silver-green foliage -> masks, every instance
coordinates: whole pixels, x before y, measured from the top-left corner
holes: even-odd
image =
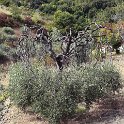
[[[31,97],[33,93],[33,88],[32,90],[33,86],[32,85],[36,82],[33,80],[37,79],[33,77],[34,72],[33,74],[31,71],[31,69],[27,69],[21,64],[23,63],[18,63],[16,64],[11,66],[10,69],[11,70],[9,74],[10,76],[10,83],[9,87],[10,95],[15,104],[17,104],[19,107],[24,108],[27,106],[29,106],[31,103]]]
[[[91,65],[87,65],[80,67],[70,67],[66,69],[61,72],[59,72],[53,68],[49,69],[45,67],[39,66],[36,64],[29,68],[24,68],[26,67],[19,63],[17,64],[16,64],[11,67],[9,72],[10,76],[10,85],[9,87],[11,99],[13,100],[15,104],[19,106],[24,108],[28,106],[31,106],[33,111],[40,114],[45,117],[48,118],[49,122],[53,124],[59,124],[59,123],[61,119],[69,117],[74,114],[78,103],[85,102],[87,107],[89,107],[92,102],[106,95],[116,91],[121,87],[121,83],[120,76],[118,72],[111,64],[95,65],[97,66]]]
[[[11,47],[5,44],[0,44],[0,56],[6,57],[7,58],[11,60],[16,60],[17,59],[16,50],[15,48],[11,48]]]
[[[56,71],[48,70],[48,71],[44,69],[44,72],[43,70],[39,72],[40,77],[39,79],[40,81],[34,89],[35,93],[34,94],[34,102],[32,106],[35,111],[36,112],[40,113],[46,117],[49,118],[50,123],[54,123],[52,124],[59,123],[60,118],[61,119],[67,117],[72,114],[74,114],[77,104],[80,100],[82,96],[82,88],[83,84],[81,84],[81,79],[80,75],[74,73],[75,70],[73,69],[66,71],[63,72],[58,74],[58,72]]]
[[[15,34],[14,29],[13,29],[10,27],[3,27],[2,29],[2,33],[3,32],[10,35],[14,35]]]
[[[3,27],[1,31],[0,32],[0,42],[5,42],[3,41],[12,42],[17,41],[18,38],[17,37],[15,34],[14,29],[13,29],[10,27]]]

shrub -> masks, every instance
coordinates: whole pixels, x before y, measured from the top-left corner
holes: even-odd
[[[3,32],[10,35],[14,35],[15,34],[14,29],[13,29],[10,27],[3,27],[2,29],[2,33]]]
[[[11,48],[11,47],[5,44],[0,44],[0,60],[1,58],[0,63],[4,64],[3,63],[8,61],[11,60],[16,60],[17,59],[16,50],[15,48]]]
[[[104,96],[109,95],[116,91],[122,87],[121,79],[119,73],[115,67],[111,64],[107,63],[108,64],[98,65],[94,67],[92,66],[88,66],[86,69],[85,75],[86,73],[87,75],[85,77],[85,81],[87,85],[85,91],[84,91],[85,96],[85,100],[87,108],[89,108],[90,104],[98,99],[103,97]]]
[[[8,35],[4,34],[4,36],[5,40],[10,42],[17,41],[18,37],[17,39],[17,36],[13,35]]]
[[[13,19],[17,21],[22,22],[21,13],[21,9],[15,5],[13,4],[11,7],[11,11]],[[16,11],[15,12],[15,10],[16,10]]]
[[[10,82],[9,89],[11,98],[14,102],[14,103],[20,107],[24,108],[27,106],[31,106],[33,111],[40,114],[48,119],[51,124],[59,124],[61,120],[65,119],[65,120],[69,117],[74,114],[79,103],[85,102],[87,107],[89,108],[90,104],[100,98],[101,98],[107,94],[111,94],[114,90],[114,92],[118,90],[121,86],[121,82],[119,74],[111,64],[95,65],[97,66],[91,65],[87,65],[80,67],[70,67],[65,70],[62,71],[64,72],[59,72],[54,69],[48,69],[48,68],[35,65],[30,66],[31,70],[27,68],[27,70],[23,64],[17,63],[11,67],[9,72],[10,76]]]
[[[41,11],[48,14],[52,14],[57,10],[57,6],[52,4],[42,4],[42,6],[40,8]]]
[[[13,19],[17,21],[22,22],[22,20],[21,16],[16,14],[17,15],[13,14],[12,17]]]
[[[10,82],[9,89],[11,98],[14,102],[17,105],[23,109],[27,106],[29,106],[31,103],[31,97],[33,93],[32,91],[34,90],[32,89],[33,87],[32,85],[34,81],[33,80],[32,75],[33,75],[31,71],[27,70],[25,70],[24,66],[22,64],[18,63],[16,64],[13,66],[13,64],[10,68],[11,71],[9,72],[10,78]]]
[[[34,23],[39,24],[44,24],[44,22],[42,18],[40,13],[36,12],[35,12],[32,17],[33,18],[31,18]]]
[[[33,99],[34,99],[33,105],[32,105],[35,112],[39,113],[49,119],[49,122],[54,124],[59,123],[60,123],[60,119],[65,119],[74,114],[75,112],[75,110],[82,96],[81,88],[83,88],[80,86],[84,84],[81,84],[79,76],[72,77],[74,76],[74,72],[73,74],[71,69],[71,71],[64,72],[61,76],[61,72],[58,76],[58,74],[56,71],[54,72],[50,70],[48,71],[49,70],[43,71],[43,70],[39,72],[41,77],[40,78],[40,83],[39,81],[34,89],[34,95]]]
[[[7,53],[8,51],[9,53],[10,47],[4,44],[1,44],[0,47],[0,55],[5,55],[6,57]]]
[[[117,6],[115,1],[103,0],[95,0],[97,1],[93,1],[92,7],[96,7],[98,9],[105,9],[107,7],[113,7]]]
[[[72,7],[71,7],[65,3],[65,4],[59,6],[58,9],[62,11],[67,11],[65,12],[73,13],[73,11]]]
[[[18,40],[16,39],[18,39],[16,35],[13,34],[15,34],[14,29],[13,29],[10,27],[6,27],[2,28],[2,31],[0,33],[0,39],[1,43],[5,41],[10,42],[14,43],[12,42],[16,41]]]
[[[60,29],[64,29],[64,31],[65,31],[70,28],[74,26],[73,25],[75,21],[75,20],[72,14],[71,14],[67,12],[63,12],[59,10],[55,12],[54,17],[54,22],[56,27]]]
[[[118,92],[118,89],[122,88],[121,78],[119,73],[117,69],[115,68],[116,67],[110,64],[106,64],[102,66],[99,70],[97,74],[100,76],[99,81],[99,83],[100,81],[103,88],[104,88],[104,92],[108,94],[115,93],[117,90]]]
[[[43,0],[31,0],[30,3],[30,7],[34,9],[38,9],[40,5],[45,1]]]

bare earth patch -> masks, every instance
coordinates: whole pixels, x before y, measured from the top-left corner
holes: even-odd
[[[29,113],[25,113],[23,112],[19,109],[14,106],[10,107],[7,114],[5,114],[3,122],[0,123],[1,124],[49,124],[46,122],[41,118],[40,118],[34,114]]]

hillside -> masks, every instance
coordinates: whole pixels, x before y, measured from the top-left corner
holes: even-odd
[[[94,103],[91,107],[90,113],[86,113],[84,114],[80,113],[76,118],[72,118],[70,121],[69,119],[67,124],[79,124],[83,123],[90,124],[123,124],[124,122],[124,88],[119,92],[121,93],[116,95],[111,98],[105,98],[104,100],[97,103]],[[4,115],[3,119],[1,120],[1,124],[14,124],[12,123],[19,124],[48,124],[48,122],[43,118],[29,110],[24,112],[18,108],[12,105],[10,105],[10,106],[7,110],[7,111]],[[124,80],[124,69],[123,62],[124,60],[123,55],[119,55],[121,56],[113,56],[113,62],[114,64],[117,68],[121,74],[121,75]],[[9,83],[9,79],[8,75],[4,75],[2,80],[2,84],[7,87],[8,87]],[[6,103],[9,107],[10,102],[9,98],[8,100],[7,98]]]
[[[124,60],[124,0],[0,0],[0,124],[85,124],[124,124],[124,68],[123,64]]]
[[[13,19],[18,20],[18,22],[22,23],[22,21],[30,24],[37,23],[43,25],[48,29],[50,30],[54,27],[56,27],[63,32],[68,31],[69,28],[72,28],[77,31],[80,30],[82,30],[86,25],[92,23],[90,22],[95,21],[101,24],[109,22],[110,23],[115,23],[120,20],[123,20],[124,18],[123,16],[124,4],[123,0],[76,0],[50,0],[18,0],[20,1],[14,0],[1,0],[0,3],[2,5],[6,5],[11,12],[12,16]],[[6,10],[5,13],[7,12]]]

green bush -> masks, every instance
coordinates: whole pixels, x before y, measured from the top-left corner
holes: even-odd
[[[18,57],[16,53],[17,50],[15,48],[11,48],[11,47],[5,44],[0,44],[0,53],[1,61],[5,62],[4,61],[4,59],[7,60],[8,61],[9,60],[13,60],[13,61],[18,59]],[[7,59],[5,59],[5,58],[6,58]]]
[[[16,64],[10,68],[10,84],[9,89],[11,98],[14,102],[17,105],[22,108],[24,108],[31,105],[33,110],[38,113],[39,113],[45,117],[47,117],[51,123],[55,123],[59,122],[60,119],[70,115],[74,113],[78,102],[81,96],[81,84],[77,83],[80,80],[78,79],[74,79],[74,80],[70,82],[71,78],[70,72],[65,72],[62,76],[62,78],[60,74],[59,77],[57,71],[47,70],[44,69],[46,68],[39,68],[34,70],[32,74],[32,71],[25,70],[25,68],[20,64]],[[35,75],[36,77],[31,77]],[[38,74],[37,72],[38,70]]]
[[[10,67],[10,71],[11,70],[9,73],[10,77],[10,82],[9,89],[11,98],[14,102],[17,105],[23,109],[27,106],[29,106],[31,103],[31,97],[33,94],[33,86],[32,86],[34,82],[34,78],[32,78],[33,72],[32,74],[31,70],[26,70],[22,64],[19,63],[15,64],[16,65]]]
[[[86,73],[87,75],[85,77],[85,81],[87,85],[85,91],[85,98],[86,106],[89,107],[92,102],[96,101],[98,99],[104,97],[102,96],[110,95],[114,93],[116,92],[114,91],[118,91],[118,89],[122,88],[122,85],[120,75],[118,71],[112,64],[108,63],[106,63],[106,64],[93,66],[88,66],[86,69],[85,75]]]
[[[1,44],[0,47],[0,55],[5,55],[6,56],[8,51],[10,50],[10,47],[4,44]]]
[[[65,71],[61,76],[61,72],[58,76],[58,74],[55,70],[55,72],[52,72],[52,70],[47,71],[49,70],[43,71],[43,70],[39,72],[40,78],[40,82],[38,82],[36,87],[34,89],[35,93],[34,94],[33,100],[34,99],[33,105],[32,105],[35,112],[39,113],[49,119],[49,122],[54,124],[59,123],[60,119],[67,118],[75,113],[75,110],[82,96],[81,87],[84,84],[81,84],[80,79],[78,75],[74,77],[74,72],[72,73],[73,70],[67,71],[67,72]]]
[[[22,17],[21,16],[22,12],[20,8],[13,4],[11,6],[11,11],[13,19],[15,19],[17,21],[22,22]]]
[[[8,35],[4,34],[4,37],[6,41],[10,42],[17,41],[17,39],[18,39],[16,35]]]
[[[42,21],[42,17],[39,12],[35,12],[32,16],[32,18],[31,18],[33,22],[37,24],[40,23],[41,25]]]
[[[54,69],[48,69],[48,68],[35,65],[30,66],[31,70],[24,67],[23,64],[17,63],[19,64],[16,64],[11,67],[9,72],[10,76],[10,82],[9,89],[11,98],[14,102],[14,103],[20,107],[24,108],[27,106],[31,106],[33,111],[40,114],[46,118],[48,118],[49,122],[52,124],[59,124],[61,120],[65,119],[65,120],[76,112],[76,109],[79,103],[85,102],[87,107],[89,108],[91,103],[102,97],[108,94],[110,95],[111,93],[117,91],[120,87],[121,89],[121,83],[120,76],[118,72],[111,64],[95,65],[97,66],[91,65],[87,65],[80,67],[70,67],[65,70],[62,71],[64,72],[59,72]]]
[[[9,35],[14,35],[15,34],[14,29],[13,29],[10,27],[3,27],[2,29],[2,33],[3,32]]]
[[[99,78],[99,83],[100,81],[103,88],[104,88],[104,92],[108,94],[115,93],[115,91],[118,91],[118,89],[122,88],[121,78],[119,73],[117,69],[115,68],[116,67],[110,64],[106,64],[102,66],[97,73],[97,74]]]
[[[9,35],[4,33],[1,35],[1,41],[5,41],[12,42],[17,40],[18,39],[17,36],[13,35]]]
[[[0,41],[3,42],[5,41],[10,42],[17,41],[18,37],[17,39],[17,36],[13,35],[10,35],[3,33],[0,34],[1,36],[1,37]]]
[[[75,23],[75,20],[73,15],[67,12],[63,12],[59,10],[55,12],[54,17],[54,22],[56,27],[61,30],[65,30],[63,31],[66,32],[66,30],[72,28],[74,23]]]
[[[65,11],[71,13],[73,13],[74,12],[72,7],[71,7],[65,3],[65,4],[59,6],[58,9],[58,10]]]
[[[13,29],[10,27],[3,27],[1,32],[0,33],[0,41],[2,42],[6,41],[11,42],[16,41],[18,39],[16,35],[15,34],[14,29]]]
[[[41,11],[48,14],[52,14],[57,10],[57,6],[52,4],[42,4],[42,6],[40,8]]]

